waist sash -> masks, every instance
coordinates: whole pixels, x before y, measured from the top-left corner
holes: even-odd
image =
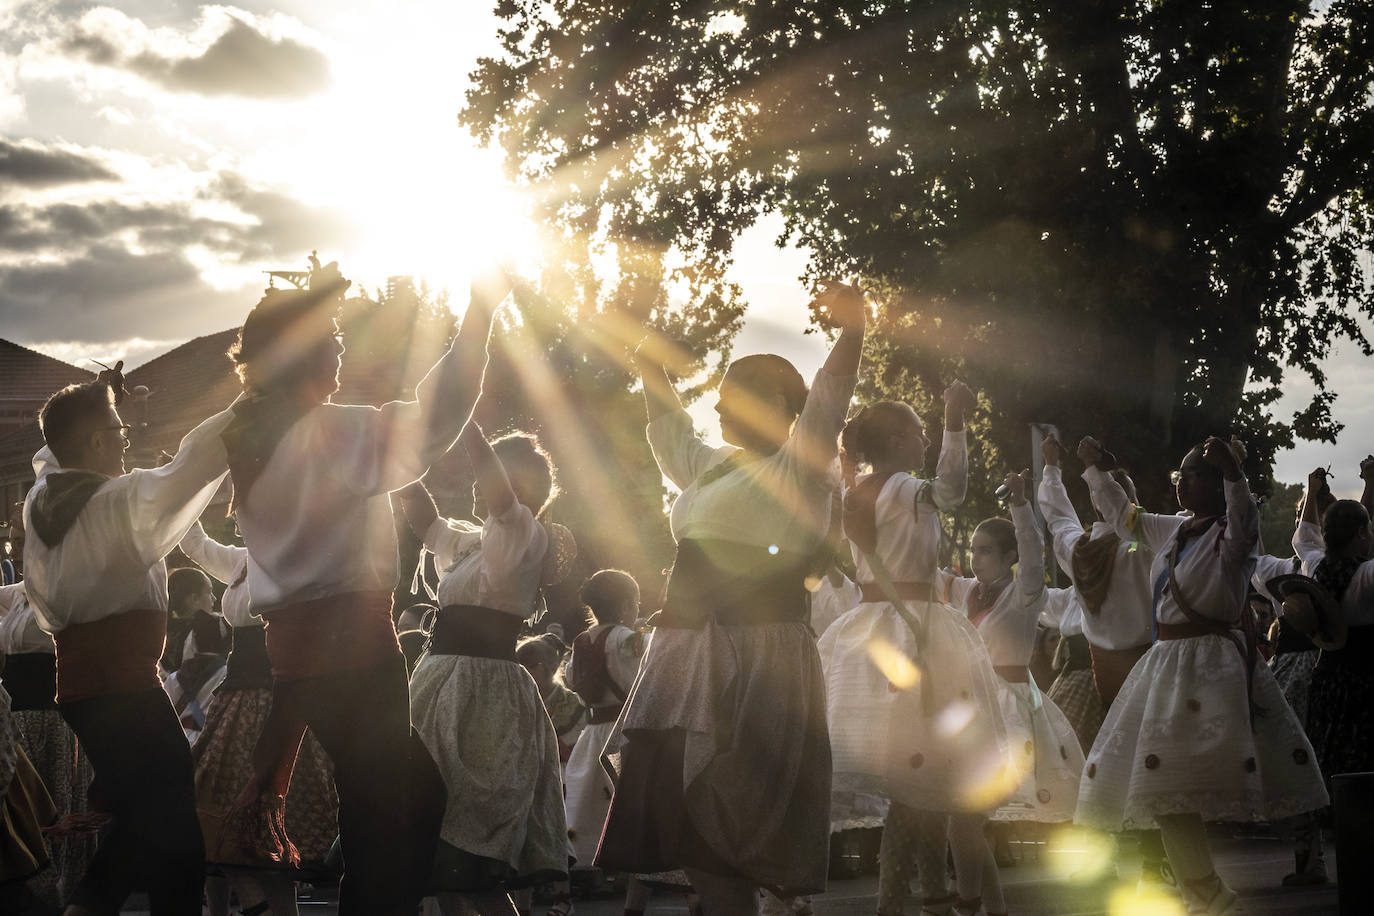
[[[272,684],[272,667],[267,650],[265,629],[260,626],[250,625],[231,629],[232,648],[228,657],[226,677],[216,692],[237,690],[270,688]]]
[[[1119,692],[1125,680],[1136,663],[1150,648],[1149,644],[1121,650],[1113,650],[1090,645],[1091,661],[1095,688],[1104,706],[1109,707]]]
[[[70,625],[53,636],[56,649],[56,699],[60,703],[113,694],[161,689],[157,666],[166,638],[167,613],[160,609],[126,611],[93,622]]]
[[[612,706],[591,707],[588,712],[588,724],[600,724],[616,721],[624,707],[623,703]]]
[[[892,583],[897,596],[903,600],[920,601],[935,601],[935,592],[934,587],[931,583],[902,581]],[[861,601],[865,603],[886,603],[891,600],[880,583],[876,582],[860,583]]]
[[[1087,637],[1080,633],[1061,637],[1061,643],[1066,649],[1068,657],[1064,670],[1069,671],[1083,670],[1092,667],[1091,646]]]
[[[1195,638],[1214,635],[1230,640],[1239,629],[1222,621],[1209,622],[1197,621],[1188,621],[1183,623],[1172,624],[1161,622],[1157,622],[1157,640],[1166,641]]]
[[[11,697],[11,707],[12,711],[50,710],[56,708],[55,696],[56,692],[57,662],[55,653],[35,652],[9,655],[5,657],[3,672],[3,685]]]
[[[650,621],[654,626],[699,629],[711,618],[724,625],[753,625],[804,621],[806,616],[805,579],[811,565],[811,557],[768,547],[714,539],[685,539],[679,543],[663,609]]]
[[[350,592],[298,603],[265,614],[265,641],[273,675],[279,679],[291,680],[376,667],[401,655],[391,616],[392,595],[384,592]]]
[[[524,620],[516,615],[477,605],[449,605],[441,608],[435,619],[428,650],[430,655],[447,655],[494,659],[514,662],[516,643]]]

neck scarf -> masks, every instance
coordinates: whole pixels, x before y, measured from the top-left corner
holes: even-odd
[[[1094,615],[1100,613],[1110,584],[1117,552],[1121,539],[1115,532],[1110,532],[1105,536],[1093,539],[1090,532],[1085,532],[1074,545],[1072,552],[1071,568],[1073,583],[1087,610]]]
[[[35,497],[31,510],[31,521],[35,532],[48,547],[56,547],[75,523],[81,512],[100,486],[111,478],[106,475],[87,470],[71,470],[51,473],[45,477],[46,485]]]
[[[998,582],[988,586],[980,581],[971,591],[967,600],[967,616],[976,628],[982,621],[991,610],[1006,587],[1012,581],[1012,576],[1008,575]]]
[[[233,515],[272,456],[286,433],[304,414],[317,405],[305,402],[298,398],[276,394],[263,394],[241,400],[232,407],[234,417],[220,435],[226,447],[233,491],[228,515]]]

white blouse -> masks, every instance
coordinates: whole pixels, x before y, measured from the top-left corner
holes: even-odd
[[[798,553],[810,552],[823,539],[829,523],[830,495],[836,483],[834,467],[838,452],[837,441],[857,376],[836,376],[823,369],[817,373],[803,409],[788,440],[774,454],[745,464],[703,488],[695,483],[705,471],[741,450],[731,447],[711,448],[696,437],[686,410],[670,410],[647,425],[647,438],[662,473],[682,490],[670,512],[670,528],[676,542],[686,538],[720,539]]]
[[[1348,626],[1362,626],[1374,624],[1374,559],[1360,564],[1341,600],[1342,609]],[[1302,573],[1311,576],[1326,553],[1324,538],[1319,525],[1304,521],[1299,524],[1294,536],[1293,545],[1302,559]]]
[[[538,595],[545,554],[548,546],[548,533],[526,506],[515,501],[502,516],[489,516],[480,528],[470,522],[439,517],[432,522],[424,538],[424,545],[434,553],[441,576],[438,591],[439,605],[477,605],[525,618],[533,612]]]
[[[209,537],[197,521],[180,544],[182,552],[212,577],[228,586],[221,598],[221,612],[231,627],[262,626],[264,621],[252,613],[246,574],[248,551],[242,547],[223,544]]]
[[[930,502],[916,502],[917,493],[926,482],[905,472],[893,474],[882,487],[875,508],[877,538],[875,552],[894,582],[936,583],[940,529],[938,509],[951,509],[962,503],[966,493],[968,470],[966,432],[962,431],[945,431],[937,467],[937,476],[930,482]],[[877,582],[866,556],[858,548],[851,545],[859,582]]]
[[[24,582],[20,582],[9,586],[0,587],[0,654],[9,655],[40,653],[55,654],[55,648],[52,638],[41,630],[26,597]]]
[[[1135,537],[1122,537],[1117,548],[1110,582],[1100,611],[1094,615],[1081,607],[1081,631],[1093,645],[1109,650],[1124,650],[1147,645],[1152,641],[1153,615],[1150,570],[1154,558],[1152,552]],[[1056,558],[1061,568],[1071,577],[1073,548],[1085,531],[1064,487],[1061,467],[1046,465],[1038,493],[1040,507],[1049,529]],[[1105,521],[1093,522],[1090,536],[1096,540],[1114,532],[1113,526]]]
[[[26,500],[23,520],[30,535],[25,541],[25,571],[27,595],[42,629],[53,634],[70,625],[92,622],[132,610],[167,610],[168,600],[165,558],[205,510],[227,472],[226,455],[220,434],[233,416],[228,409],[202,422],[183,439],[173,461],[157,469],[136,469],[102,483],[59,544],[51,548],[34,533],[31,512],[35,497],[48,485],[47,476],[63,469],[47,447],[36,453],[33,463],[37,479]]]
[[[999,667],[1028,667],[1035,648],[1037,627],[1048,597],[1044,577],[1044,546],[1033,512],[1028,503],[1009,507],[1016,532],[1018,556],[1013,582],[1004,587],[992,607],[979,622],[978,629],[986,645],[993,664]],[[974,577],[956,577],[941,570],[939,579],[946,602],[968,614],[968,598],[979,581]]]
[[[1228,512],[1199,536],[1193,537],[1177,564],[1175,575],[1189,607],[1201,616],[1231,624],[1241,619],[1259,540],[1259,511],[1244,477],[1223,483]],[[1167,559],[1188,516],[1145,513],[1131,505],[1122,487],[1106,473],[1093,466],[1083,474],[1093,492],[1095,503],[1123,538],[1135,536],[1155,554],[1150,576],[1154,615],[1161,623],[1178,624],[1189,622],[1167,584]]]

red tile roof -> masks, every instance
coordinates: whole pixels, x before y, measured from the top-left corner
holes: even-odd
[[[95,377],[94,373],[9,341],[0,339],[0,400],[32,400],[40,403],[53,393],[69,384],[90,381]]]

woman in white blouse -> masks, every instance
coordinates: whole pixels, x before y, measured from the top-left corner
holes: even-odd
[[[1102,452],[1094,439],[1085,438],[1078,449],[1095,504],[1124,537],[1136,537],[1155,554],[1151,572],[1157,639],[1127,677],[1089,754],[1080,790],[1076,821],[1107,832],[1160,827],[1167,853],[1190,913],[1221,914],[1235,907],[1237,896],[1215,872],[1205,829],[1205,821],[1277,821],[1328,803],[1311,745],[1266,665],[1259,664],[1252,633],[1244,632],[1247,588],[1258,544],[1259,513],[1239,463],[1240,446],[1214,437],[1188,452],[1174,478],[1181,515],[1155,515],[1132,506],[1118,483],[1097,467]]]
[[[568,844],[557,738],[535,681],[515,657],[517,637],[538,596],[552,539],[538,517],[555,495],[551,462],[532,436],[512,435],[489,445],[477,424],[470,422],[459,439],[475,471],[474,510],[482,525],[439,517],[426,491],[419,484],[401,492],[408,521],[435,555],[441,574],[438,611],[427,648],[411,676],[411,712],[413,723],[444,779],[448,795],[431,886],[444,913],[459,913],[459,894],[469,899],[482,914],[515,913],[507,891],[566,877]]]
[[[663,368],[640,347],[651,445],[662,472],[682,489],[669,518],[679,552],[644,664],[606,750],[619,755],[619,776],[596,864],[642,874],[684,867],[708,915],[754,913],[758,886],[789,896],[823,891],[827,872],[831,767],[822,669],[806,618],[805,578],[827,530],[838,436],[854,386],[863,340],[864,304],[858,290],[839,286],[821,297],[841,334],[809,391],[793,366],[781,357],[755,354],[732,363],[722,381],[716,407],[727,448],[715,449],[698,440]]]

